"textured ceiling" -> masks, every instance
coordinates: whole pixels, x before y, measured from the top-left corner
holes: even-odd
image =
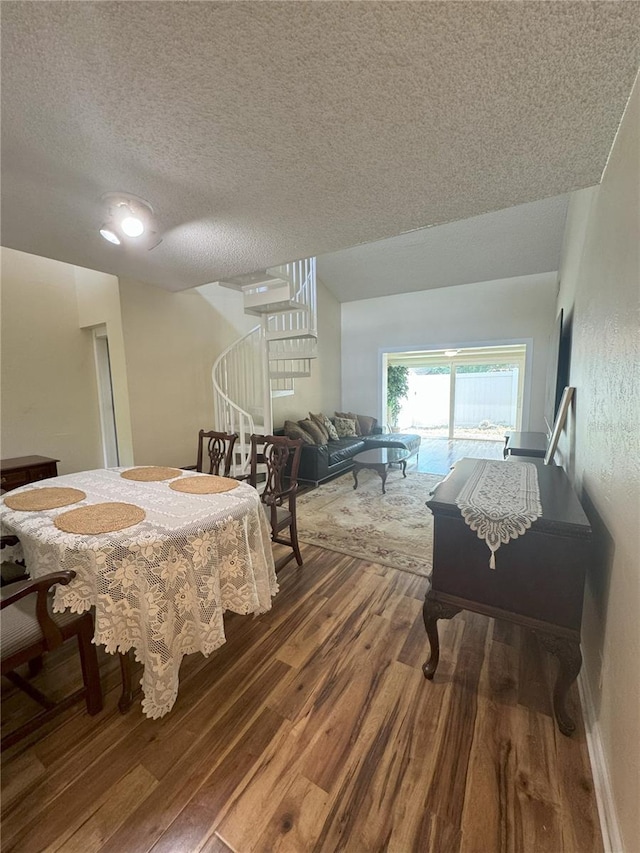
[[[636,72],[640,23],[638,3],[350,2],[18,2],[2,1],[2,243],[10,247],[179,289],[260,268],[568,192],[599,181]],[[102,192],[124,190],[147,199],[157,211],[163,242],[149,253],[113,247],[99,237]]]
[[[530,203],[456,222],[412,232],[318,257],[318,274],[323,283],[343,302],[387,295],[392,293],[407,292],[555,271],[559,265],[568,200],[565,195]]]

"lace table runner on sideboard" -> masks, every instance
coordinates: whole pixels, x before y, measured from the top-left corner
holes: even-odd
[[[481,539],[485,540],[491,552],[489,567],[495,570],[495,553],[501,545],[524,534],[534,521],[542,515],[536,466],[530,463],[510,461],[511,462],[481,460],[476,465],[471,475],[456,499],[456,504],[460,509],[464,520]]]

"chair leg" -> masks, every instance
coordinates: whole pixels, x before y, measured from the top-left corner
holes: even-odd
[[[84,623],[77,635],[84,683],[86,692],[85,696],[87,710],[90,715],[94,715],[100,712],[103,706],[102,692],[96,647],[92,642],[93,632],[93,624],[92,620]]]
[[[43,667],[43,659],[42,654],[28,661],[29,676],[33,677],[39,673]]]
[[[303,566],[303,559],[299,547],[297,532],[297,525],[296,520],[294,515],[290,527],[290,532],[291,544],[298,566]]]
[[[20,689],[32,699],[37,702],[49,711],[56,707],[56,703],[54,702],[29,682],[14,671],[4,672],[4,677]]]
[[[132,706],[135,697],[142,691],[139,685],[134,688],[133,679],[133,671],[135,663],[135,654],[133,648],[128,651],[118,653],[120,664],[122,683],[122,690],[118,705],[120,713],[125,714],[129,711]]]

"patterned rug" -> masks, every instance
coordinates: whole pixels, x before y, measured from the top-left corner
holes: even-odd
[[[300,541],[422,576],[429,575],[432,565],[432,515],[425,505],[430,493],[444,477],[409,471],[405,480],[397,467],[389,472],[386,484],[386,495],[382,494],[380,477],[374,471],[364,470],[358,474],[359,484],[357,490],[353,489],[354,480],[351,472],[300,496],[297,501],[298,533]]]

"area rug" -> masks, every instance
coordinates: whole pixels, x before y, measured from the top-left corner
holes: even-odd
[[[389,472],[386,484],[386,495],[382,495],[381,480],[375,472],[367,470],[360,471],[358,489],[353,489],[353,475],[349,473],[300,496],[297,502],[298,536],[300,541],[422,576],[430,575],[432,564],[432,516],[425,504],[436,485],[442,480],[442,476],[408,471],[405,480],[400,470],[394,468]]]

